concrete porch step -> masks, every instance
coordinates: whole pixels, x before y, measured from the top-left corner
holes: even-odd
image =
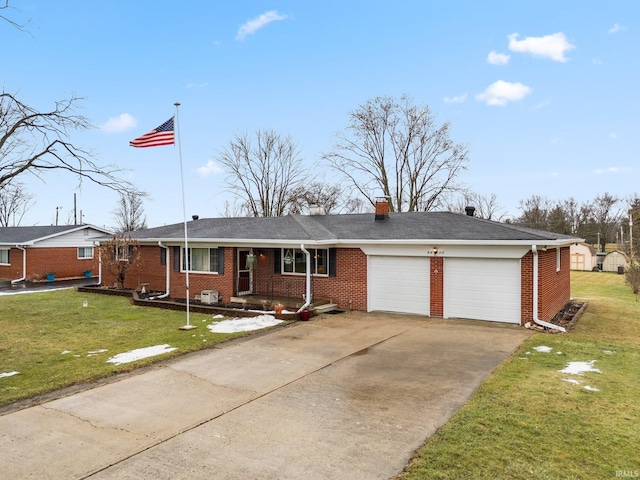
[[[329,303],[320,305],[314,307],[314,311],[319,314],[327,312],[332,311],[338,308],[338,305],[333,303]]]

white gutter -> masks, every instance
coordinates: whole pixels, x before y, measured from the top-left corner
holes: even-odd
[[[165,249],[166,253],[165,257],[166,259],[166,293],[156,296],[149,298],[152,300],[158,299],[162,299],[168,297],[170,293],[170,266],[169,247],[162,245],[162,241],[158,241],[158,246]]]
[[[535,244],[532,245],[533,259],[533,321],[537,324],[544,327],[549,328],[556,329],[566,333],[566,328],[538,319],[538,252]]]
[[[305,253],[306,257],[306,283],[305,304],[296,312],[298,313],[302,311],[308,307],[311,303],[312,299],[311,290],[311,256],[309,251],[305,249],[304,244],[301,244],[300,249]]]
[[[25,248],[18,245],[15,245],[16,248],[22,251],[23,264],[22,268],[23,272],[23,276],[22,277],[17,279],[11,280],[11,284],[15,284],[24,281],[26,278],[26,250]]]

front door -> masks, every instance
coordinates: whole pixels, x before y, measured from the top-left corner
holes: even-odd
[[[253,294],[253,274],[252,269],[247,269],[247,257],[249,253],[249,249],[238,249],[237,269],[238,286],[238,290],[237,294],[240,296],[245,295]]]

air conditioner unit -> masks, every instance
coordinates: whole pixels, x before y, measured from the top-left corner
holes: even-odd
[[[201,292],[201,297],[200,299],[202,304],[214,304],[218,302],[218,291],[216,290],[204,290],[202,291]]]

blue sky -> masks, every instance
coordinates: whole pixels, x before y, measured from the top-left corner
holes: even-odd
[[[495,194],[507,214],[518,215],[518,202],[535,194],[557,199],[590,200],[604,191],[621,197],[640,191],[640,167],[638,163],[640,2],[628,1],[394,1],[163,1],[12,0],[11,19],[30,20],[25,34],[0,23],[4,45],[1,78],[5,91],[17,92],[23,101],[44,111],[73,93],[84,98],[81,111],[98,128],[71,136],[74,143],[94,151],[99,163],[115,163],[127,170],[122,175],[152,196],[144,205],[149,227],[183,221],[178,149],[172,146],[141,149],[130,148],[128,142],[158,126],[173,115],[178,101],[187,215],[221,216],[224,200],[233,200],[225,185],[225,174],[215,163],[215,156],[237,132],[272,129],[297,141],[306,165],[318,179],[334,182],[334,173],[315,165],[321,153],[330,150],[334,133],[346,127],[349,112],[372,97],[411,95],[418,105],[428,104],[440,122],[451,121],[453,140],[470,144],[470,164],[462,179],[476,193]],[[84,182],[79,189],[77,179],[55,172],[41,180],[22,178],[35,202],[21,224],[52,224],[57,207],[62,207],[61,224],[72,210],[74,192],[85,223],[112,226],[117,194]]]

